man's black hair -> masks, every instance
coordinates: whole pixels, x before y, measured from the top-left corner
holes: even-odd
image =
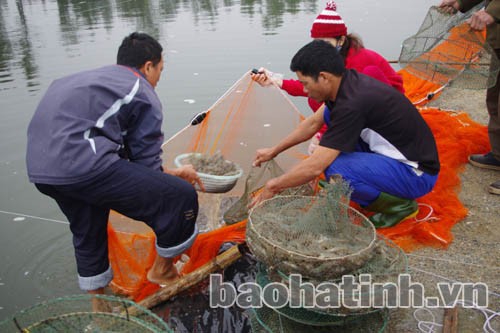
[[[134,32],[124,38],[119,48],[117,56],[117,64],[137,68],[141,68],[147,61],[151,61],[156,66],[160,61],[162,57],[162,53],[163,49],[157,40],[147,34],[138,32]]]
[[[336,76],[341,76],[345,71],[344,60],[335,47],[331,44],[322,40],[314,40],[304,46],[296,53],[291,62],[290,67],[291,71],[295,72],[300,71],[302,75],[311,77],[315,80],[317,80],[320,72],[328,72]]]

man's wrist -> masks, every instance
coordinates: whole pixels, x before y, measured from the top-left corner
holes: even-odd
[[[266,189],[274,195],[279,194],[282,190],[282,189],[279,185],[279,181],[275,178],[273,178],[266,183]]]

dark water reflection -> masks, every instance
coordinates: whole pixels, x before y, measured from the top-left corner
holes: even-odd
[[[253,67],[264,66],[291,78],[288,67],[291,56],[308,41],[310,25],[327,0],[31,0],[0,0],[0,145],[0,300],[0,319],[34,303],[52,297],[78,293],[70,233],[67,225],[37,218],[41,217],[64,222],[65,218],[52,200],[38,193],[27,180],[24,161],[27,125],[40,98],[52,80],[77,71],[114,63],[118,45],[124,36],[137,29],[157,37],[165,48],[166,68],[157,89],[165,109],[164,131],[168,137],[183,127],[193,115],[208,108],[238,79]],[[338,0],[339,11],[351,31],[359,33],[367,45],[390,59],[397,59],[402,40],[415,32],[429,7],[437,1],[425,0]],[[310,113],[303,99],[293,99],[303,113]]]
[[[240,12],[241,25],[245,23],[244,19],[251,21],[260,20],[263,35],[276,35],[277,29],[285,23],[284,16],[288,14],[295,15],[299,13],[313,14],[318,11],[317,0],[253,1],[238,2],[229,0],[179,1],[174,0],[162,1],[146,0],[142,1],[128,0],[119,1],[101,0],[63,0],[38,2],[14,0],[0,0],[0,91],[21,87],[21,82],[28,92],[35,92],[41,89],[40,77],[41,62],[49,60],[53,66],[65,57],[81,57],[85,45],[89,43],[97,43],[96,47],[105,48],[109,45],[100,45],[98,40],[103,34],[114,35],[114,31],[124,26],[128,27],[127,32],[134,30],[145,31],[162,41],[169,32],[161,23],[174,23],[180,14],[190,13],[189,24],[196,28],[208,31],[215,31],[221,12],[228,11]],[[57,41],[51,60],[37,54],[46,49],[45,32],[51,30],[50,42]],[[6,83],[21,81],[13,86]],[[115,52],[114,48],[109,48],[110,52]],[[23,75],[19,76],[19,70]]]
[[[56,2],[50,1],[40,1],[41,9],[50,21],[55,19],[51,12],[55,4],[62,46],[79,45],[82,41],[81,30],[86,30],[98,32],[102,30],[108,31],[112,29],[116,21],[122,21],[139,31],[146,31],[157,38],[161,38],[161,34],[159,22],[174,22],[178,13],[189,11],[192,16],[193,24],[197,25],[202,19],[214,27],[220,11],[234,6],[238,2],[229,0],[221,1],[216,0],[164,1],[142,1],[128,0],[120,1],[98,0],[57,0]],[[2,71],[7,71],[17,67],[22,67],[31,86],[36,85],[32,80],[37,76],[38,68],[34,54],[32,40],[37,39],[30,36],[30,29],[25,12],[25,7],[33,7],[33,3],[29,1],[15,1],[1,0],[0,5],[2,9],[0,17],[0,64]],[[261,22],[266,34],[275,34],[277,29],[285,23],[284,14],[317,13],[317,0],[253,1],[248,0],[240,2],[240,14],[252,18],[258,14],[261,18]],[[6,26],[7,15],[12,15],[15,11],[17,15],[16,30],[8,30]],[[20,56],[20,61],[10,61]]]

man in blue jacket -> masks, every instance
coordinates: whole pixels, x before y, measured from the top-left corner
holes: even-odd
[[[91,293],[103,293],[104,289],[112,279],[112,271],[108,259],[107,223],[110,209],[136,220],[143,221],[155,231],[157,255],[153,266],[148,273],[148,279],[154,283],[165,284],[178,276],[172,258],[182,253],[190,247],[196,238],[197,230],[195,223],[198,211],[197,195],[193,183],[203,186],[192,165],[170,170],[162,167],[161,146],[163,142],[162,124],[162,106],[154,89],[159,80],[163,69],[162,46],[148,34],[134,32],[125,38],[118,50],[117,64],[74,74],[54,81],[40,102],[29,125],[27,151],[27,168],[29,178],[41,192],[53,198],[68,219],[73,238],[80,288]]]

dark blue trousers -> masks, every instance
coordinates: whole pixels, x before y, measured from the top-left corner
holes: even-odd
[[[84,290],[94,290],[105,286],[112,280],[112,273],[109,265],[108,254],[107,225],[109,213],[111,209],[135,220],[142,221],[152,228],[156,236],[156,246],[158,254],[163,257],[173,257],[182,253],[190,247],[196,238],[197,230],[195,223],[198,212],[197,194],[193,186],[180,178],[166,174],[126,160],[119,160],[106,170],[91,180],[75,184],[63,185],[34,184],[41,192],[55,199],[60,208],[69,221],[72,234],[80,286]]]

